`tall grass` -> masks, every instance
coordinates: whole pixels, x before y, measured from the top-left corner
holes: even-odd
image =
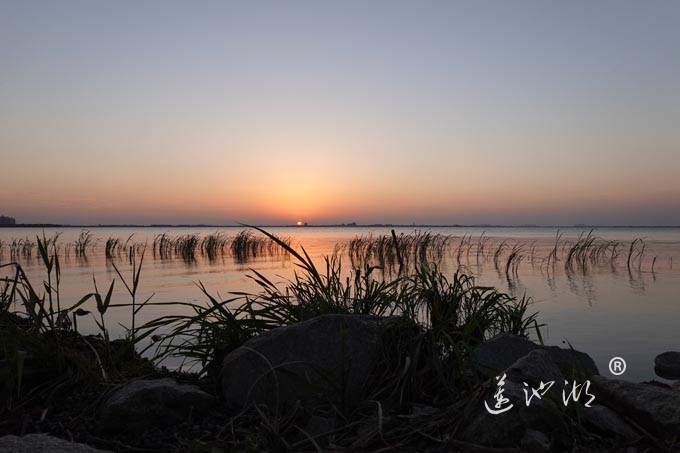
[[[368,266],[377,266],[388,272],[392,271],[396,268],[402,268],[403,270],[412,269],[423,263],[441,263],[446,253],[447,247],[453,236],[436,233],[416,231],[412,234],[401,233],[397,235],[372,235],[358,236],[350,240],[348,244],[337,251],[336,255],[345,254],[349,257],[352,267],[357,268]]]
[[[168,315],[152,321],[139,328],[137,341],[159,335],[159,341],[153,346],[155,359],[162,360],[171,356],[190,358],[200,363],[205,372],[218,356],[237,347],[255,334],[329,313],[355,314],[369,314],[377,316],[399,316],[430,332],[434,341],[449,354],[456,354],[462,360],[472,346],[500,332],[528,335],[531,328],[537,328],[536,314],[528,314],[529,298],[517,299],[494,289],[476,285],[473,277],[456,272],[449,281],[434,265],[423,265],[410,273],[388,278],[382,273],[376,274],[376,267],[368,265],[344,273],[341,262],[336,256],[324,257],[322,269],[318,268],[303,247],[299,252],[285,241],[256,227],[261,233],[292,256],[298,269],[294,277],[283,284],[276,284],[263,274],[253,270],[251,277],[260,291],[248,293],[234,292],[228,299],[220,299],[209,294],[205,287],[199,284],[210,304],[181,304],[192,309],[193,315]]]
[[[84,230],[80,232],[78,237],[74,243],[74,250],[77,257],[85,258],[90,250],[93,248],[96,243],[92,233],[88,230]]]
[[[199,243],[199,239],[197,235],[189,234],[185,234],[187,235],[182,235],[176,238],[174,244],[174,251],[176,255],[181,257],[185,261],[190,262],[194,261],[196,257],[196,253]]]
[[[507,258],[505,269],[505,274],[507,278],[511,278],[511,276],[517,276],[519,266],[525,257],[524,248],[524,244],[515,244],[511,249],[509,254]]]
[[[274,241],[268,237],[257,236],[247,229],[238,233],[235,238],[231,241],[231,254],[237,261],[244,262],[251,258],[255,258],[259,256],[273,256],[288,255],[291,242],[289,238],[276,238],[282,243],[286,245],[288,249],[280,247],[279,243]]]
[[[106,240],[105,247],[105,256],[108,261],[114,258],[120,258],[122,254],[129,250],[130,244],[134,235],[135,234],[131,234],[127,239],[128,240],[122,241],[120,238],[110,237]]]
[[[228,253],[230,242],[230,238],[221,232],[217,232],[210,234],[203,238],[200,245],[201,253],[209,258],[210,261],[215,260],[218,256],[223,256]]]

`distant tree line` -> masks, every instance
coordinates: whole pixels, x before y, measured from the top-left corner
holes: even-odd
[[[14,225],[17,223],[16,222],[15,218],[7,216],[0,216],[0,225],[4,226],[9,225]]]

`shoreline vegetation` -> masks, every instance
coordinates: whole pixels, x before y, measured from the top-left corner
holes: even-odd
[[[334,260],[348,259],[353,269],[370,266],[385,274],[401,273],[415,270],[422,266],[439,265],[446,260],[454,263],[460,271],[467,271],[467,266],[492,263],[495,270],[509,278],[517,276],[522,262],[539,267],[546,273],[555,273],[559,262],[567,273],[581,272],[585,274],[593,267],[625,268],[630,272],[642,272],[645,261],[646,243],[641,237],[627,241],[603,239],[594,234],[594,229],[579,232],[576,238],[565,238],[562,230],[557,230],[549,248],[541,252],[536,241],[528,241],[491,237],[484,231],[479,235],[465,234],[461,236],[416,229],[409,233],[403,232],[397,234],[393,228],[390,234],[364,234],[336,244],[332,254]],[[180,258],[186,262],[193,262],[200,256],[212,261],[219,257],[232,257],[236,262],[243,263],[258,257],[290,260],[293,238],[257,235],[244,228],[234,235],[219,230],[205,235],[194,233],[173,235],[166,233],[156,234],[151,242],[135,240],[134,234],[124,238],[113,236],[98,238],[89,229],[81,229],[77,239],[70,241],[61,241],[61,232],[48,237],[43,233],[43,246],[49,248],[56,257],[85,259],[102,247],[107,261],[126,260],[132,265],[133,254],[142,254],[149,248],[153,259],[167,260]],[[40,238],[26,237],[0,241],[0,263],[42,258]],[[652,273],[665,263],[658,262],[656,255],[651,255],[644,270]],[[672,269],[672,257],[667,264]],[[277,241],[283,241],[283,247]]]
[[[656,451],[674,448],[680,419],[659,427],[648,426],[643,419],[658,420],[637,408],[629,409],[615,397],[629,389],[609,390],[619,383],[602,378],[593,382],[610,400],[598,410],[599,422],[581,403],[561,407],[555,394],[533,407],[522,408],[508,417],[494,418],[482,410],[484,401],[494,397],[496,373],[507,371],[512,399],[522,394],[522,380],[534,381],[545,373],[579,383],[599,373],[589,356],[573,350],[542,346],[541,327],[530,297],[513,297],[494,288],[477,285],[474,278],[460,270],[446,277],[436,265],[447,252],[457,259],[489,259],[510,276],[521,262],[539,260],[529,247],[504,243],[491,246],[482,236],[457,238],[429,233],[357,237],[316,266],[305,250],[256,226],[229,238],[218,233],[200,239],[194,235],[159,236],[149,245],[110,237],[105,246],[117,278],[104,282],[93,279],[93,291],[67,307],[60,297],[61,260],[66,252],[85,256],[97,243],[86,230],[68,247],[60,244],[58,235],[5,246],[14,257],[35,257],[43,263],[44,277],[40,283],[30,280],[17,260],[0,264],[10,276],[0,278],[1,401],[0,435],[42,433],[112,451],[490,451],[621,451]],[[297,270],[293,278],[278,284],[253,269],[249,275],[260,288],[254,292],[232,292],[227,299],[212,294],[198,281],[205,303],[141,301],[137,292],[145,259],[188,254],[277,254],[289,256]],[[641,266],[645,243],[637,239],[628,244],[598,238],[590,232],[567,244],[557,234],[553,250],[539,262],[548,269],[559,263],[568,271],[584,271],[595,265]],[[131,317],[124,338],[110,339],[107,312],[126,309]],[[138,326],[137,315],[147,306],[186,307],[192,314],[168,314]],[[81,316],[95,316],[99,334],[79,334],[77,324]],[[665,392],[671,405],[680,397],[661,383],[635,392]],[[182,359],[185,371],[171,371],[162,366],[168,356]],[[129,297],[124,303],[112,299],[114,287],[123,285]],[[351,270],[343,271],[342,258],[349,256]]]

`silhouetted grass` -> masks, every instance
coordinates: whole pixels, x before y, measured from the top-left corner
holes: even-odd
[[[385,235],[370,235],[354,237],[345,247],[336,250],[336,254],[346,253],[350,260],[352,267],[357,268],[368,266],[378,266],[385,271],[390,272],[400,266],[403,270],[412,269],[420,264],[429,263],[440,264],[445,256],[448,244],[452,237],[448,235],[417,231],[411,234],[401,233],[397,236]]]
[[[194,315],[170,315],[159,318],[140,327],[137,341],[160,334],[161,338],[155,346],[155,358],[160,361],[170,356],[188,357],[201,363],[204,370],[208,368],[218,350],[223,353],[233,349],[257,333],[330,313],[357,314],[370,314],[378,316],[399,316],[432,333],[434,341],[448,353],[460,356],[455,360],[465,360],[468,348],[500,332],[528,335],[530,329],[537,328],[536,314],[528,314],[529,298],[517,299],[492,288],[476,286],[473,277],[457,272],[450,281],[434,266],[422,266],[410,273],[390,278],[374,273],[376,268],[367,265],[362,269],[345,274],[339,259],[334,256],[324,258],[324,270],[318,269],[304,249],[298,252],[286,242],[256,227],[271,241],[288,252],[295,260],[300,272],[282,285],[277,285],[266,276],[253,270],[251,277],[260,288],[259,292],[251,293],[234,292],[230,298],[222,300],[210,295],[203,285],[198,286],[208,298],[209,304],[181,304],[192,308]]]
[[[96,242],[94,239],[93,234],[88,230],[84,230],[80,232],[78,237],[74,243],[74,251],[76,256],[82,258],[86,257],[88,253],[94,246]]]
[[[521,263],[525,257],[524,250],[524,245],[520,244],[515,244],[511,249],[509,254],[507,258],[505,269],[505,274],[508,279],[512,276],[517,276],[518,272],[518,268]]]
[[[230,242],[230,238],[220,232],[216,232],[209,235],[202,239],[200,247],[202,254],[208,257],[209,260],[213,260],[228,253]]]

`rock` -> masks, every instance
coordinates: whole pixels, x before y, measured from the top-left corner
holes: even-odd
[[[525,382],[535,388],[539,386],[541,382],[554,382],[554,387],[561,388],[565,379],[560,370],[553,361],[548,351],[540,349],[537,349],[530,352],[525,356],[519,359],[505,370],[506,380],[521,384]]]
[[[508,399],[513,406],[510,410],[499,414],[490,414],[482,401],[475,401],[474,405],[479,407],[471,422],[463,431],[462,436],[463,440],[477,444],[496,447],[508,447],[515,446],[521,443],[525,433],[529,429],[544,432],[549,432],[554,437],[560,438],[566,435],[567,427],[560,409],[554,402],[547,398],[533,398],[529,406],[526,405],[523,384],[506,381],[503,396]],[[487,393],[485,398],[491,409],[495,410],[493,397],[497,387],[493,386]],[[529,434],[535,441],[536,435]]]
[[[110,453],[110,452],[93,448],[87,445],[71,442],[45,434],[29,434],[22,437],[11,435],[0,437],[0,453]]]
[[[521,441],[521,445],[527,452],[534,453],[544,453],[550,451],[551,443],[549,438],[542,432],[531,429],[527,429],[524,434]]]
[[[605,406],[597,404],[594,404],[587,408],[584,407],[582,413],[585,421],[594,428],[603,433],[610,436],[620,438],[628,442],[632,442],[638,440],[641,436],[620,416],[617,413]]]
[[[599,376],[592,377],[593,393],[600,402],[632,419],[639,424],[654,433],[667,437],[680,436],[680,394],[672,390],[653,385],[639,384],[618,380],[612,380]]]
[[[180,384],[169,378],[153,380],[142,380],[132,381],[116,391],[103,404],[100,410],[100,415],[104,428],[112,431],[131,430],[140,432],[151,426],[165,426],[178,423],[186,419],[193,414],[199,414],[212,408],[215,403],[215,399],[195,386]]]
[[[482,343],[473,350],[471,357],[473,368],[486,379],[497,376],[499,372],[506,369],[512,364],[532,351],[537,350],[544,350],[548,352],[551,358],[560,370],[562,375],[570,379],[575,378],[588,378],[599,373],[594,361],[585,353],[569,349],[564,349],[554,346],[542,346],[520,337],[509,334],[501,334]]]
[[[340,315],[333,314],[321,316],[292,325],[279,328],[263,333],[230,353],[223,360],[221,381],[222,395],[228,408],[239,410],[253,402],[276,406],[292,406],[297,400],[330,399],[336,403],[353,405],[361,400],[365,383],[371,375],[383,352],[381,337],[382,326],[388,319],[365,315]]]
[[[510,365],[506,370],[499,372],[499,376],[506,375],[503,395],[513,404],[513,408],[501,414],[490,414],[483,402],[479,402],[476,415],[462,436],[468,441],[489,446],[514,446],[519,443],[526,451],[537,452],[550,451],[551,441],[543,432],[547,432],[559,435],[566,432],[566,426],[560,408],[554,401],[561,401],[561,391],[565,379],[548,351],[541,349],[534,349]],[[553,382],[547,394],[532,397],[528,407],[526,403],[527,395],[532,396],[532,388],[538,389],[541,382],[547,384]],[[498,380],[494,380],[493,386],[487,394],[486,400],[493,410],[495,401],[494,396]]]
[[[665,379],[674,380],[680,379],[680,352],[670,351],[672,352],[665,352],[656,356],[655,361],[655,373],[660,377]]]

